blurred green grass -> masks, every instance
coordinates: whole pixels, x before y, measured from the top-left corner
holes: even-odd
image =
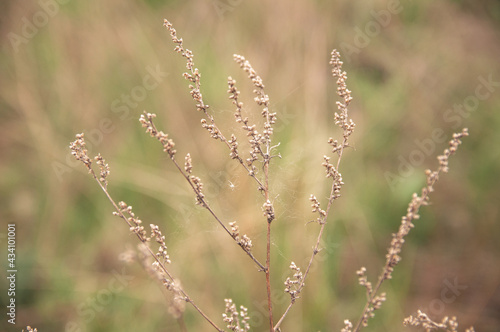
[[[22,34],[23,17],[30,19],[41,10],[40,3],[2,2],[0,75],[1,221],[17,224],[18,326],[35,325],[39,330],[94,331],[178,330],[175,320],[167,314],[168,302],[138,264],[124,265],[118,255],[137,244],[121,221],[111,216],[111,206],[82,166],[70,160],[68,144],[82,130],[91,138],[108,118],[114,129],[94,139],[91,154],[100,152],[111,166],[110,191],[117,200],[125,200],[146,223],[158,223],[166,236],[174,271],[193,298],[220,323],[226,296],[249,308],[255,332],[264,330],[264,279],[202,210],[193,207],[194,197],[156,143],[144,134],[137,120],[142,110],[157,113],[158,121],[176,142],[179,156],[192,153],[195,173],[206,183],[208,200],[227,221],[238,220],[243,233],[249,233],[261,257],[265,231],[261,214],[261,199],[249,178],[231,163],[223,146],[210,140],[201,126],[182,74],[186,63],[175,53],[167,31],[162,26],[163,18],[169,18],[195,56],[194,60],[202,75],[202,91],[223,130],[240,132],[233,119],[231,102],[227,99],[227,75],[236,79],[249,112],[260,112],[252,102],[251,85],[232,59],[233,52],[246,56],[263,79],[278,119],[275,140],[281,142],[280,151],[283,158],[274,160],[272,186],[278,216],[273,237],[273,287],[278,293],[275,308],[277,317],[288,304],[281,292],[291,259],[304,268],[318,229],[310,221],[309,194],[325,198],[328,186],[323,176],[322,155],[328,153],[327,137],[339,135],[333,123],[337,88],[328,64],[331,49],[354,43],[356,27],[363,29],[373,18],[369,10],[382,11],[388,5],[380,0],[369,4],[277,1],[266,3],[239,2],[221,15],[218,0],[205,2],[157,1],[71,2],[60,6],[56,14],[15,52],[8,33]],[[285,331],[340,330],[344,319],[357,320],[365,298],[363,289],[358,286],[354,271],[365,265],[373,282],[383,262],[386,248],[412,194],[424,184],[424,168],[436,166],[435,156],[445,147],[445,142],[393,188],[387,184],[385,173],[398,173],[399,157],[406,158],[438,127],[449,137],[457,129],[444,119],[444,112],[474,93],[480,76],[500,80],[499,5],[495,2],[452,1],[437,3],[422,1],[402,4],[403,10],[357,54],[344,55],[349,89],[353,91],[351,114],[357,124],[352,150],[347,151],[342,167],[344,181],[343,196],[332,212],[320,262],[316,262],[302,297],[283,327]],[[402,261],[391,282],[383,286],[389,298],[370,325],[370,331],[400,331],[402,318],[440,299],[444,281],[456,279],[468,288],[437,314],[458,316],[462,327],[475,326],[477,331],[497,331],[500,325],[498,200],[500,101],[497,89],[459,124],[469,127],[471,135],[450,162],[451,172],[443,177],[405,246]],[[113,103],[143,84],[148,68],[158,66],[168,75],[125,113],[113,109]],[[113,293],[104,305],[92,306],[91,301],[108,289],[118,270],[134,277],[120,292]],[[209,330],[207,325],[188,307],[185,322],[192,331]],[[1,232],[4,246],[6,225]],[[2,291],[2,303],[8,300]]]

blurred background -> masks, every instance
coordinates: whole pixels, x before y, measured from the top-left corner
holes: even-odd
[[[356,270],[366,265],[370,281],[375,282],[385,260],[386,250],[410,199],[425,184],[424,169],[437,167],[436,156],[442,152],[452,134],[468,126],[470,135],[450,161],[450,172],[442,177],[405,244],[402,261],[382,290],[387,293],[387,300],[366,331],[403,331],[402,320],[420,308],[437,320],[446,315],[458,317],[461,331],[473,324],[477,331],[500,331],[500,222],[499,209],[500,187],[500,2],[496,1],[284,1],[256,2],[235,0],[178,1],[1,1],[0,6],[1,55],[0,96],[0,199],[2,276],[7,269],[7,224],[16,224],[16,326],[7,323],[3,312],[0,330],[19,331],[28,324],[42,331],[181,331],[177,322],[168,312],[171,296],[165,295],[138,262],[126,262],[127,252],[135,250],[138,242],[121,220],[112,216],[113,207],[82,165],[72,159],[68,146],[77,133],[85,132],[90,155],[101,153],[111,167],[109,190],[116,201],[125,200],[146,224],[156,223],[165,234],[174,273],[199,306],[221,326],[225,297],[249,308],[252,331],[266,331],[265,277],[204,210],[194,205],[194,195],[156,141],[147,136],[137,120],[143,109],[157,114],[157,124],[175,141],[179,160],[191,152],[195,174],[204,181],[207,200],[226,223],[237,219],[242,233],[251,236],[256,256],[264,262],[265,224],[261,209],[263,201],[253,181],[229,157],[225,146],[211,139],[202,127],[184,78],[185,60],[177,54],[162,19],[169,19],[194,55],[195,66],[201,70],[203,96],[225,134],[236,133],[246,154],[243,131],[234,121],[233,108],[226,91],[228,75],[237,80],[247,116],[260,125],[260,108],[253,102],[252,85],[232,58],[233,53],[244,55],[262,77],[278,120],[274,138],[282,158],[272,160],[271,193],[277,216],[273,224],[272,250],[274,311],[277,320],[288,304],[288,295],[281,292],[292,260],[304,270],[319,229],[310,210],[309,194],[314,193],[325,206],[330,184],[324,177],[322,155],[330,153],[327,138],[342,135],[333,120],[337,88],[328,63],[332,48],[341,51],[353,100],[349,111],[357,126],[340,168],[345,182],[341,199],[335,202],[319,254],[302,295],[283,325],[283,331],[340,331],[346,318],[357,322],[365,301],[364,289],[357,284]],[[189,331],[211,331],[211,327],[188,306],[183,317]],[[6,278],[0,278],[2,313],[8,300]]]

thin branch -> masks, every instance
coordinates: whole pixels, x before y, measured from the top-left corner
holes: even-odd
[[[400,254],[406,237],[414,226],[413,221],[419,219],[419,211],[421,206],[429,204],[429,194],[434,191],[434,185],[439,179],[439,174],[448,172],[448,160],[450,156],[456,153],[458,146],[462,143],[460,139],[468,135],[468,131],[465,127],[462,132],[453,134],[453,138],[449,143],[449,148],[445,149],[443,155],[438,156],[439,167],[436,171],[426,170],[426,185],[421,191],[421,195],[414,193],[411,201],[408,206],[406,215],[402,217],[401,224],[397,233],[393,234],[393,238],[386,257],[386,262],[376,284],[372,289],[371,283],[367,282],[365,274],[366,269],[362,268],[358,273],[362,278],[360,283],[367,288],[368,298],[361,315],[353,331],[357,332],[368,325],[368,320],[374,316],[373,311],[377,310],[385,299],[385,294],[378,294],[380,288],[384,281],[392,278],[392,273],[394,268],[401,260]]]

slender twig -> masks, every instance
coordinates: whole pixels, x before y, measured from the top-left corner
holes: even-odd
[[[421,197],[414,193],[411,201],[408,206],[407,213],[402,219],[398,232],[394,234],[386,258],[386,262],[377,282],[373,288],[367,280],[365,275],[366,269],[362,268],[358,273],[360,277],[360,284],[366,287],[368,298],[361,315],[355,326],[353,331],[356,332],[367,326],[369,318],[373,317],[373,311],[378,309],[385,299],[385,294],[378,294],[380,288],[384,281],[392,278],[392,274],[394,267],[398,264],[401,259],[400,255],[404,241],[405,242],[404,238],[414,226],[413,221],[419,219],[419,211],[421,206],[429,204],[429,194],[434,191],[434,185],[439,179],[439,174],[448,172],[448,158],[457,151],[458,146],[462,143],[460,139],[468,135],[468,131],[465,127],[462,132],[453,134],[453,138],[449,143],[449,148],[445,149],[443,155],[438,156],[439,166],[436,171],[426,170],[426,186],[421,189]]]
[[[268,308],[268,312],[270,328],[270,332],[274,330],[273,318],[272,305],[271,291],[270,268],[270,252],[271,248],[270,244],[271,232],[271,223],[267,223],[267,245],[266,252],[267,250],[266,259],[266,288],[267,292]]]

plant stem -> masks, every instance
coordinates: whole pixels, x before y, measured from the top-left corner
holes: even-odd
[[[269,319],[270,325],[270,332],[274,331],[273,323],[272,306],[271,292],[270,273],[270,242],[271,228],[271,224],[272,223],[268,222],[267,231],[267,248],[266,267],[266,271],[265,269],[266,275],[267,294],[268,300]]]
[[[266,270],[265,268],[266,280],[268,305],[270,332],[274,331],[273,317],[272,310],[271,285],[270,275],[271,245],[271,224],[274,218],[267,216],[267,236],[266,259]],[[269,163],[270,159],[268,154],[266,154],[264,162],[265,190],[265,198],[267,203],[269,200],[269,179],[268,175],[269,167]]]

